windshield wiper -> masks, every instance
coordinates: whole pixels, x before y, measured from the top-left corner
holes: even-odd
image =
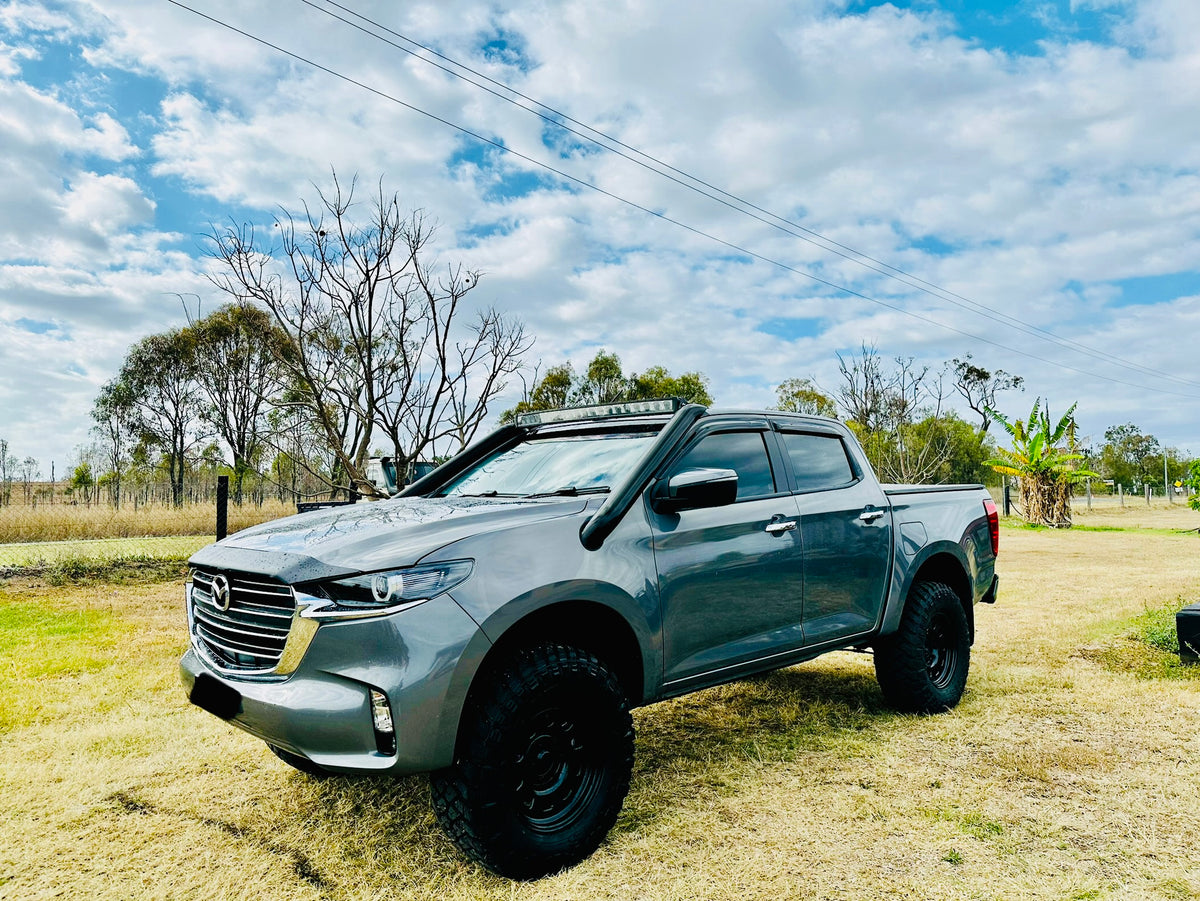
[[[605,485],[579,487],[571,485],[558,488],[554,491],[530,494],[525,496],[527,498],[537,498],[563,496],[566,497],[573,497],[581,495],[609,493],[611,490],[609,486]]]
[[[500,493],[494,489],[482,492],[452,495],[445,495],[450,497],[473,498],[487,498],[500,497],[509,498],[520,497],[521,495],[513,493]]]

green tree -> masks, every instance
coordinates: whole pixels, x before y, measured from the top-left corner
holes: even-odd
[[[113,507],[120,508],[123,477],[129,462],[129,451],[135,439],[133,430],[136,420],[136,404],[131,387],[119,379],[112,379],[103,386],[93,405],[92,417],[96,424],[93,429],[101,439],[101,452],[107,465],[107,471],[102,480],[108,491]]]
[[[1192,493],[1188,501],[1189,505],[1194,509],[1200,511],[1200,458],[1190,462],[1187,477],[1183,483],[1192,489]]]
[[[1161,450],[1158,441],[1154,436],[1142,433],[1138,427],[1131,423],[1107,428],[1104,434],[1105,442],[1100,450],[1099,459],[1100,470],[1104,476],[1130,491],[1139,490],[1147,483],[1156,484],[1161,482],[1163,473]]]
[[[198,438],[195,428],[201,414],[200,395],[195,378],[196,362],[194,338],[182,329],[146,337],[131,347],[116,380],[127,388],[133,404],[133,424],[142,444],[160,449],[169,475],[173,505],[183,505],[186,455]]]
[[[663,398],[678,398],[686,402],[710,406],[713,402],[708,389],[709,383],[707,377],[696,371],[681,374],[680,376],[671,376],[664,366],[652,366],[640,374],[633,374],[630,378],[625,400],[647,400]]]
[[[989,442],[985,434],[969,423],[951,413],[940,416],[930,416],[910,426],[908,444],[917,455],[925,445],[936,450],[939,461],[926,481],[941,484],[963,484],[986,483],[996,478],[987,462],[997,450]]]
[[[582,374],[576,374],[569,361],[553,366],[539,379],[535,377],[532,389],[527,389],[523,398],[515,407],[504,412],[499,420],[503,423],[514,422],[517,416],[524,413],[582,405],[675,397],[689,403],[711,405],[713,401],[708,389],[708,378],[698,371],[687,372],[673,377],[664,366],[652,366],[640,374],[624,375],[619,357],[601,348]]]
[[[265,310],[247,303],[227,304],[191,325],[184,331],[193,343],[196,361],[195,378],[208,401],[201,415],[228,447],[232,456],[233,498],[236,504],[242,504],[244,479],[262,454],[262,443],[268,432],[266,417],[271,399],[279,390],[281,363],[292,351],[290,339]]]
[[[782,382],[776,389],[777,399],[776,409],[782,411],[809,414],[837,418],[837,405],[833,399],[821,391],[809,378],[790,378]]]
[[[86,505],[90,504],[92,490],[96,483],[90,463],[84,459],[74,470],[68,489],[72,494],[81,495]]]
[[[1098,477],[1097,473],[1076,466],[1083,457],[1075,448],[1075,422],[1073,416],[1077,404],[1073,404],[1057,422],[1052,423],[1048,407],[1042,407],[1040,396],[1035,402],[1027,420],[1011,422],[1003,415],[993,410],[989,411],[995,420],[1001,423],[1011,438],[1012,449],[997,448],[998,457],[987,462],[996,472],[1018,478],[1021,513],[1026,522],[1056,527],[1070,527],[1072,523],[1071,499],[1073,486],[1090,477]]]

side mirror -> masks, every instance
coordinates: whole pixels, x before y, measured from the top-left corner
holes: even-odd
[[[723,506],[733,503],[737,495],[738,477],[735,471],[728,469],[703,468],[682,471],[656,483],[651,496],[653,508],[660,513],[672,513],[682,510]]]

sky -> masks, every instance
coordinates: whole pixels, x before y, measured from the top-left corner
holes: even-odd
[[[1191,0],[1020,0],[1016,2],[819,0],[438,1],[434,2],[169,0],[39,3],[7,0],[0,14],[0,439],[60,475],[89,440],[91,404],[135,340],[214,310],[226,299],[210,283],[206,235],[229,223],[269,228],[273,215],[313,202],[335,173],[387,191],[437,222],[436,259],[483,271],[472,300],[520,318],[537,341],[528,362],[585,364],[601,347],[619,355],[627,371],[658,365],[707,375],[717,407],[768,407],[783,379],[810,378],[830,394],[839,386],[838,359],[867,345],[937,371],[952,357],[1023,376],[1027,389],[1000,396],[1000,408],[1017,418],[1041,395],[1057,415],[1076,402],[1081,438],[1099,445],[1108,426],[1131,422],[1169,446],[1200,455],[1200,370],[1194,354],[1200,327],[1200,5]],[[405,38],[473,69],[492,94],[444,70]],[[623,144],[625,158],[558,127],[570,119]],[[545,105],[541,119],[513,102],[500,84]],[[516,382],[495,410],[518,400]]]

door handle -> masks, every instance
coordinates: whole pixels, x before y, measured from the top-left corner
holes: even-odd
[[[765,531],[771,534],[775,535],[790,531],[794,531],[798,524],[793,520],[787,520],[785,521],[774,521],[765,526]]]
[[[870,523],[884,515],[886,511],[882,510],[869,509],[863,511],[858,518],[862,521]]]

